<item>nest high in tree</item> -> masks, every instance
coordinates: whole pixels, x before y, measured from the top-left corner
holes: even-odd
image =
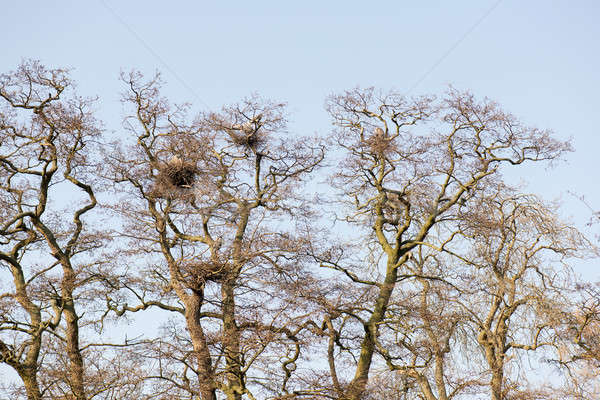
[[[208,281],[218,282],[225,278],[229,270],[229,264],[217,261],[196,261],[184,264],[181,269],[189,284],[195,286],[203,286]]]
[[[233,125],[231,129],[227,129],[233,143],[239,146],[247,147],[253,150],[266,142],[266,138],[264,133],[261,129],[264,125],[261,123],[262,115],[258,115],[245,123],[240,125]]]
[[[393,139],[387,135],[380,127],[376,127],[372,135],[365,140],[364,143],[367,147],[369,151],[380,156],[384,156],[388,153],[393,150]]]
[[[162,164],[158,167],[159,172],[156,178],[153,192],[158,197],[169,198],[187,195],[194,184],[196,176],[199,171],[195,164],[185,162],[175,155],[166,163]]]

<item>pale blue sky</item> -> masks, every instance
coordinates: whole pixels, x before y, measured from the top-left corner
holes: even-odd
[[[191,101],[197,110],[219,107],[254,92],[289,103],[293,130],[326,135],[331,128],[322,104],[328,94],[358,85],[397,89],[404,92],[418,83],[411,94],[442,93],[448,84],[497,100],[502,106],[533,125],[554,129],[559,137],[573,137],[576,152],[553,170],[538,168],[521,169],[519,177],[530,183],[529,190],[553,199],[563,194],[566,213],[582,223],[588,212],[564,192],[569,191],[583,194],[600,209],[600,189],[598,185],[600,134],[597,121],[600,110],[600,3],[596,1],[487,1],[355,1],[253,2],[72,0],[38,1],[3,1],[0,29],[1,47],[0,72],[12,70],[22,58],[35,58],[50,66],[71,66],[81,94],[101,96],[100,115],[109,130],[120,130],[119,71],[137,68],[149,73],[160,69],[168,85],[165,92],[175,101]],[[484,14],[486,18],[471,30]],[[446,58],[437,61],[452,48]],[[430,74],[419,80],[435,65]]]

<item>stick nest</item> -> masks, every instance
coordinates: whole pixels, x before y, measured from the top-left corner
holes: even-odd
[[[254,150],[259,146],[264,145],[266,141],[266,135],[263,130],[264,124],[261,122],[262,118],[261,114],[242,124],[234,124],[229,131],[229,134],[233,143],[239,146],[247,147]]]
[[[189,284],[193,286],[203,286],[208,281],[218,282],[224,279],[227,275],[230,269],[229,264],[217,261],[196,261],[185,264],[182,268],[182,271],[187,278]]]
[[[186,162],[175,156],[168,162],[158,166],[159,173],[156,177],[154,187],[151,193],[156,197],[168,198],[183,197],[190,195],[190,190],[194,184],[199,171],[195,164],[190,162]]]
[[[372,135],[363,141],[371,153],[376,154],[381,156],[389,153],[393,148],[393,139],[387,136],[381,128],[377,127]]]
[[[233,133],[230,135],[233,143],[239,146],[242,146],[254,149],[265,142],[264,138],[256,132],[246,133],[243,131]]]

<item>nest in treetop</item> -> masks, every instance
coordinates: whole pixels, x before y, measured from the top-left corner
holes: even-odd
[[[392,138],[386,135],[384,131],[381,128],[377,127],[372,135],[365,140],[364,141],[365,144],[372,153],[379,155],[383,155],[387,153],[391,150],[393,146],[392,142]]]
[[[195,164],[183,161],[179,157],[175,156],[167,162],[158,166],[159,172],[156,178],[153,194],[158,197],[174,197],[178,195],[182,195],[187,194],[194,184],[196,176],[199,171]]]
[[[187,278],[188,282],[193,285],[203,285],[208,281],[218,282],[226,276],[229,270],[229,264],[217,261],[196,261],[185,264],[182,268],[182,271]]]
[[[230,131],[228,132],[234,144],[247,147],[254,149],[265,142],[265,137],[264,133],[259,131],[263,124],[261,124],[262,115],[258,115],[245,123],[241,125],[234,125]]]
[[[264,142],[264,138],[260,137],[257,132],[252,132],[247,135],[244,131],[237,133],[232,133],[231,138],[233,143],[240,146],[245,146],[253,149]]]

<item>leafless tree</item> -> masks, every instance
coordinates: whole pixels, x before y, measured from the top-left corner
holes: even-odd
[[[329,261],[327,255],[320,257],[324,266],[337,270],[354,285],[365,287],[365,303],[349,314],[359,327],[354,332],[363,331],[353,367],[354,374],[344,391],[344,398],[359,399],[365,391],[374,357],[380,345],[382,330],[394,291],[399,282],[414,276],[407,268],[413,252],[421,244],[440,249],[455,238],[457,232],[451,228],[460,215],[461,207],[467,207],[476,193],[499,179],[501,165],[519,165],[527,162],[553,160],[570,150],[569,144],[552,139],[549,132],[527,127],[490,100],[477,101],[471,94],[450,90],[442,100],[426,97],[411,100],[395,93],[381,94],[372,89],[356,89],[329,98],[328,108],[335,124],[337,145],[346,155],[332,181],[342,194],[341,199],[348,207],[344,218],[357,230],[364,229],[364,239],[375,253],[373,260],[382,260],[372,265],[353,265],[342,258]]]
[[[308,190],[305,184],[324,163],[326,146],[317,138],[295,136],[287,131],[286,105],[252,96],[219,111],[190,116],[189,105],[173,105],[162,96],[160,76],[146,79],[139,73],[122,74],[126,115],[117,139],[109,144],[92,112],[94,101],[74,95],[67,71],[25,61],[17,70],[0,77],[0,361],[14,369],[23,383],[10,393],[16,399],[181,399],[200,400],[232,399],[399,399],[445,400],[489,397],[494,400],[525,399],[593,399],[599,392],[598,371],[600,314],[597,286],[579,281],[571,269],[572,259],[598,256],[595,247],[575,227],[560,220],[558,207],[507,185],[502,170],[541,161],[552,162],[571,149],[569,144],[552,138],[551,133],[524,125],[493,102],[451,89],[442,97],[407,98],[399,94],[356,89],[329,97],[327,107],[336,129],[328,145],[332,187]],[[141,314],[160,321],[159,331],[121,341],[115,331]],[[558,376],[552,383],[529,378],[540,365]],[[327,213],[335,215],[333,228]]]
[[[106,276],[100,256],[106,233],[89,214],[98,206],[93,186],[99,177],[94,172],[94,152],[91,148],[100,139],[101,127],[92,114],[93,100],[76,96],[66,70],[46,68],[36,61],[24,61],[15,72],[0,75],[0,95],[2,102],[0,113],[0,261],[3,291],[0,297],[0,360],[14,369],[21,379],[28,399],[88,399],[95,396],[94,367],[83,365],[88,347],[81,338],[81,329],[93,322],[95,297],[100,281]]]
[[[565,318],[565,311],[572,302],[570,298],[575,295],[575,278],[567,262],[578,257],[588,257],[593,254],[593,247],[578,230],[558,219],[555,207],[544,203],[534,196],[518,194],[501,186],[495,190],[491,190],[475,202],[475,207],[463,216],[461,234],[468,238],[471,253],[460,258],[474,269],[470,275],[473,282],[477,282],[477,290],[459,300],[471,315],[478,342],[482,349],[490,378],[489,385],[492,399],[497,400],[524,396],[527,379],[526,375],[508,374],[509,366],[520,365],[512,370],[527,371],[520,362],[531,358],[522,352],[545,354],[549,358],[566,345],[560,334],[571,318]]]
[[[187,123],[185,107],[171,106],[159,94],[159,77],[146,81],[136,72],[122,76],[128,88],[123,100],[132,110],[124,125],[135,143],[121,143],[121,149],[110,154],[113,178],[128,185],[116,185],[117,190],[126,194],[114,208],[128,222],[123,234],[131,239],[131,254],[147,256],[144,279],[125,285],[139,303],[134,306],[113,306],[118,313],[131,312],[154,306],[181,315],[185,321],[186,335],[177,332],[177,328],[167,328],[168,337],[152,350],[153,357],[169,354],[170,360],[162,359],[160,368],[153,376],[179,391],[206,399],[216,399],[219,392],[231,399],[252,398],[251,386],[273,390],[273,381],[279,380],[279,390],[285,392],[285,385],[297,354],[299,336],[298,311],[292,308],[293,299],[284,298],[278,287],[285,282],[291,285],[303,278],[301,250],[306,240],[294,231],[294,223],[309,213],[301,188],[302,181],[324,158],[323,148],[309,138],[295,138],[285,131],[284,105],[252,97],[216,113],[206,113]],[[280,374],[273,371],[273,357],[280,364]],[[270,348],[279,347],[275,357],[270,352]]]

